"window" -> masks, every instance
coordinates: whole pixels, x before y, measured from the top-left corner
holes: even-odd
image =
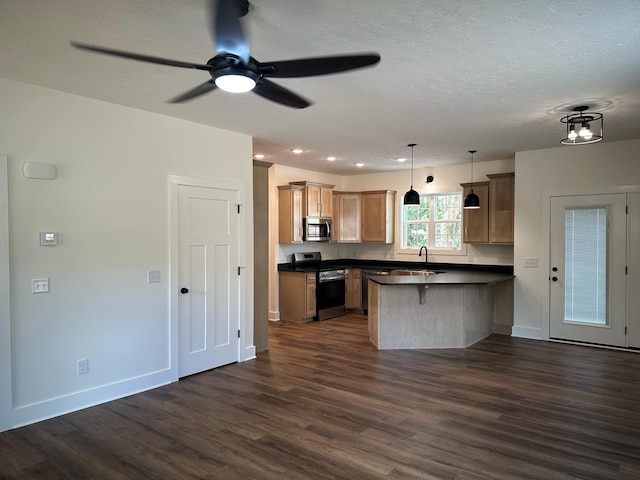
[[[460,250],[462,245],[461,230],[462,208],[462,194],[458,192],[452,193],[440,193],[420,196],[420,205],[402,205],[401,223],[402,243],[402,249],[417,249],[424,245],[428,247],[430,251],[439,249],[444,250]]]

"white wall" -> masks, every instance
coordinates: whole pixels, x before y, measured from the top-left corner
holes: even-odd
[[[535,338],[548,338],[546,294],[548,289],[548,227],[545,223],[546,216],[543,208],[551,193],[562,192],[576,194],[640,185],[640,139],[621,142],[603,142],[591,145],[567,146],[549,149],[516,153],[515,221],[514,272],[516,276],[514,287],[514,335]],[[540,268],[524,268],[524,258],[540,258]]]
[[[253,342],[252,139],[247,136],[146,112],[0,79],[0,154],[8,155],[11,298],[11,352],[0,359],[11,359],[12,378],[0,378],[0,389],[11,391],[11,412],[2,411],[1,427],[27,423],[176,380],[177,368],[170,363],[170,321],[169,174],[243,182],[246,186],[247,301],[246,341]],[[24,161],[48,162],[58,166],[57,180],[25,179],[20,170]],[[60,243],[58,247],[39,247],[39,231],[59,231]],[[35,295],[31,293],[31,278],[49,277],[50,293]],[[76,359],[88,357],[90,374],[76,375]],[[161,283],[146,283],[146,270],[161,270]]]

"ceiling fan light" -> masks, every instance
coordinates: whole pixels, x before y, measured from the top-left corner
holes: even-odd
[[[225,91],[233,93],[244,93],[252,90],[256,84],[256,80],[249,76],[241,74],[228,74],[219,76],[214,80],[217,87]]]

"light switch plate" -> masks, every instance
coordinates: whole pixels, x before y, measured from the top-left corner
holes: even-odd
[[[147,273],[147,282],[150,283],[159,283],[160,281],[160,271],[158,270],[149,270]]]
[[[40,293],[45,293],[49,292],[49,279],[47,278],[39,278],[37,279],[32,279],[32,292],[33,294]]]
[[[58,245],[58,232],[40,232],[40,245],[43,246],[54,246]]]
[[[538,266],[538,259],[536,258],[525,258],[524,261],[524,267],[527,268],[537,268]]]

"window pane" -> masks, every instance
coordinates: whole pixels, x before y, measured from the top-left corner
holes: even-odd
[[[596,208],[594,209],[567,209],[565,213],[565,321],[599,324],[603,325],[607,324],[606,311],[606,290],[607,280],[606,276],[607,260],[607,208]]]
[[[440,248],[460,248],[461,239],[460,224],[459,222],[440,222],[435,224],[435,247]]]
[[[428,246],[428,224],[415,223],[413,224],[408,224],[406,227],[406,247],[418,247],[424,245]]]
[[[435,221],[444,220],[461,220],[461,204],[460,206],[461,195],[457,194],[447,194],[443,195],[434,195],[435,205]]]

